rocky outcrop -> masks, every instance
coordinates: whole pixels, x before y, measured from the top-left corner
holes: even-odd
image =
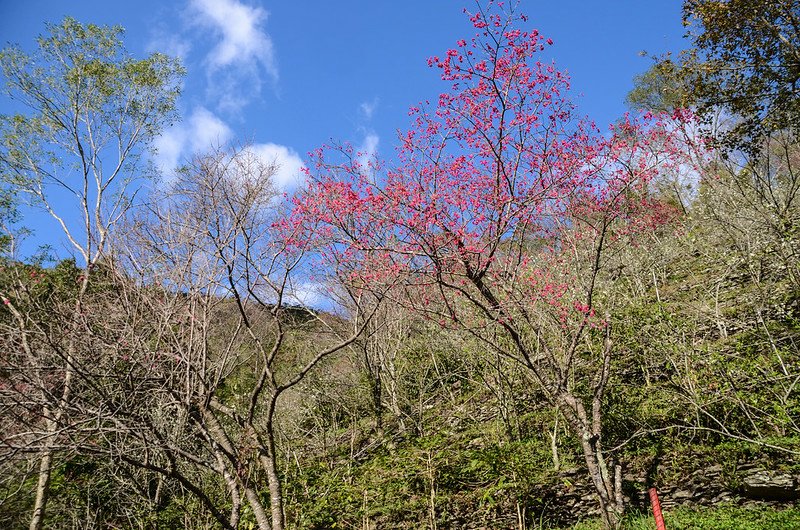
[[[800,497],[800,475],[794,476],[788,473],[755,469],[740,470],[740,477],[741,485],[739,489],[741,494],[746,498],[781,502],[790,502],[797,501]]]
[[[800,477],[784,472],[763,469],[754,464],[739,466],[735,472],[724,478],[722,466],[713,466],[695,471],[686,480],[674,485],[663,485],[659,489],[663,507],[681,506],[703,506],[730,503],[741,505],[770,504],[792,504],[800,498]]]
[[[672,484],[657,485],[662,507],[667,510],[677,507],[692,507],[731,504],[743,506],[768,505],[777,506],[794,506],[800,498],[800,475],[779,471],[764,469],[755,464],[741,465],[732,473],[724,473],[722,466],[716,465],[697,470]],[[541,492],[542,503],[533,509],[539,517],[564,524],[571,524],[582,518],[598,515],[597,503],[590,483],[583,470],[575,469],[558,473],[558,483],[545,486]],[[626,505],[634,509],[649,510],[649,500],[645,485],[647,481],[645,477],[629,475],[624,477],[624,488],[626,492]]]

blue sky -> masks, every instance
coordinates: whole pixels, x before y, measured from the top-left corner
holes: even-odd
[[[183,120],[156,141],[160,151],[157,161],[166,171],[193,153],[227,141],[250,142],[258,152],[283,164],[278,179],[287,191],[293,187],[307,152],[332,139],[349,142],[361,149],[392,157],[397,130],[408,126],[407,108],[421,100],[433,99],[447,87],[425,63],[429,56],[441,54],[461,38],[469,38],[474,32],[461,8],[472,6],[471,0],[340,1],[203,0],[116,2],[102,1],[0,0],[0,41],[32,49],[35,36],[45,32],[44,22],[59,22],[66,14],[84,22],[123,25],[127,50],[139,57],[154,50],[181,56],[188,71],[180,107]],[[552,38],[556,45],[547,49],[548,58],[572,76],[573,94],[582,113],[595,120],[601,128],[625,112],[624,97],[632,86],[632,76],[648,68],[649,60],[638,55],[643,49],[654,55],[684,47],[678,0],[539,1],[522,0],[520,10],[529,16],[529,26]],[[45,241],[46,220],[26,220],[37,232],[37,241]],[[8,110],[7,102],[0,100],[0,113]]]

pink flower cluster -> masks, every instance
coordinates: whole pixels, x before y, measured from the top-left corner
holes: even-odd
[[[579,275],[592,268],[591,256],[583,258],[586,268],[569,263],[580,249],[629,244],[674,219],[678,213],[651,191],[655,180],[686,163],[684,139],[675,124],[692,120],[691,114],[681,111],[672,116],[627,117],[604,136],[593,123],[580,119],[567,95],[570,79],[551,65],[537,60],[537,54],[554,42],[535,31],[519,29],[528,19],[502,11],[499,3],[488,2],[486,9],[468,16],[479,33],[469,41],[461,39],[441,57],[431,57],[428,62],[451,87],[431,103],[426,101],[410,109],[413,125],[402,137],[396,165],[377,172],[365,172],[350,146],[327,146],[311,154],[315,162],[307,192],[296,200],[294,214],[281,223],[291,243],[313,241],[323,262],[347,271],[350,281],[363,284],[392,281],[421,286],[444,285],[464,295],[483,297],[488,305],[498,312],[497,321],[506,324],[512,317],[501,310],[503,301],[489,290],[508,293],[505,298],[552,308],[565,324],[575,313],[582,322],[600,323],[591,296],[574,294],[573,286],[586,283]],[[520,281],[515,271],[523,270],[528,281]],[[550,272],[558,265],[563,269],[559,277]]]

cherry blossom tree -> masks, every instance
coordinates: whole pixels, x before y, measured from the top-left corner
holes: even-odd
[[[654,180],[686,163],[680,155],[681,138],[671,120],[686,120],[688,116],[625,118],[603,135],[593,124],[579,118],[568,96],[569,78],[537,57],[552,42],[535,31],[523,31],[527,19],[512,7],[490,1],[468,14],[478,34],[428,61],[451,89],[411,110],[413,126],[402,136],[396,165],[390,166],[365,158],[348,147],[327,146],[318,150],[308,193],[297,203],[299,215],[327,227],[325,233],[347,255],[370,253],[348,275],[366,285],[391,276],[406,286],[401,302],[444,326],[469,334],[486,347],[523,365],[551,403],[558,407],[578,440],[606,527],[618,527],[623,510],[621,466],[610,459],[603,441],[603,411],[615,350],[612,329],[616,285],[624,279],[621,251],[668,223],[677,212],[651,192]]]

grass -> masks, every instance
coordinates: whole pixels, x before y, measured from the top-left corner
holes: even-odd
[[[800,508],[794,508],[778,509],[766,507],[756,508],[746,508],[735,506],[721,506],[712,508],[688,509],[676,509],[663,513],[667,530],[800,530]],[[626,530],[655,530],[655,523],[651,514],[628,515],[622,528]],[[599,520],[582,521],[570,530],[601,530],[602,526]]]

